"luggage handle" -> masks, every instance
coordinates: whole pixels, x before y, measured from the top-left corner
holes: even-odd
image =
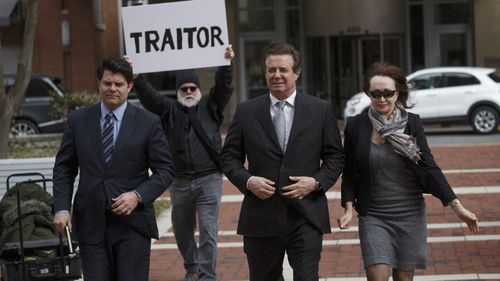
[[[70,254],[74,254],[74,251],[72,242],[71,233],[68,226],[65,226],[66,234],[68,243],[69,251]]]
[[[9,175],[6,180],[6,189],[9,190],[10,188],[10,182],[11,178],[19,177],[23,177],[36,176],[41,178],[42,179],[34,180],[31,179],[23,181],[21,182],[31,182],[33,183],[42,182],[44,190],[46,190],[46,182],[49,181],[53,181],[51,180],[47,180],[44,175],[38,172],[31,172],[29,173],[17,173]]]
[[[69,255],[71,256],[75,255],[75,252],[73,246],[71,235],[71,233],[68,226],[65,226],[66,237],[68,245]],[[61,233],[59,233],[60,247],[60,255],[62,259],[64,255],[64,247],[63,238]]]

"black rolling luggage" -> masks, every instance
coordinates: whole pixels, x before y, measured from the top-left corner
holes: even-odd
[[[23,208],[21,208],[21,198],[26,198],[29,194],[21,194],[22,190],[22,184],[26,183],[33,184],[42,183],[46,192],[46,182],[52,180],[46,179],[41,173],[25,173],[23,174],[12,174],[7,179],[7,190],[8,192],[11,178],[16,177],[36,177],[41,179],[24,181],[18,184],[16,188],[17,220],[19,236],[19,241],[5,243],[0,254],[1,280],[7,281],[58,280],[76,280],[81,278],[81,263],[80,256],[76,250],[77,244],[71,240],[70,232],[67,230],[67,238],[63,238],[60,234],[58,238],[37,240],[32,240],[24,241],[23,232]]]

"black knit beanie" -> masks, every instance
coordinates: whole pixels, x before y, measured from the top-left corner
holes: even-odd
[[[177,72],[176,77],[176,90],[179,90],[179,88],[182,84],[187,83],[194,83],[198,88],[199,86],[199,80],[198,75],[191,69],[187,69],[189,70],[182,70]]]

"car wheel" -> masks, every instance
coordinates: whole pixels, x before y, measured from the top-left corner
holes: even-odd
[[[28,120],[24,119],[20,119],[15,121],[13,125],[11,127],[10,133],[14,136],[23,136],[37,134],[39,133],[39,130],[37,126],[32,122]]]
[[[483,106],[476,109],[473,113],[471,117],[471,124],[475,132],[481,134],[490,134],[496,132],[497,128],[499,124],[499,117],[498,112],[494,109],[487,106]]]

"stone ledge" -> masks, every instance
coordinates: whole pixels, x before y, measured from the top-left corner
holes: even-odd
[[[56,133],[54,134],[40,134],[24,136],[11,136],[9,139],[9,146],[19,146],[28,148],[32,148],[37,147],[35,148],[52,147],[59,147],[62,136],[62,133]]]

